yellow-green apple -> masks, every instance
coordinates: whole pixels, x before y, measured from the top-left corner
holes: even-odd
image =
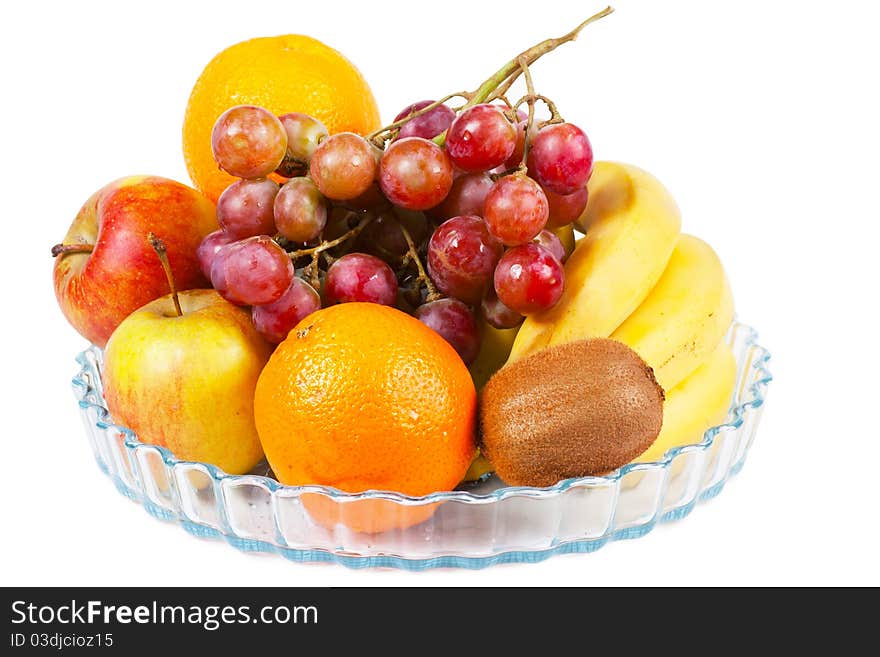
[[[253,401],[256,382],[273,348],[256,332],[248,311],[226,301],[214,290],[189,290],[178,294],[180,314],[176,308],[173,294],[156,299],[129,315],[114,331],[106,347],[103,378],[105,399],[112,418],[136,432],[141,441],[166,447],[179,459],[211,463],[231,474],[247,473],[262,459],[263,453],[254,422]]]
[[[112,182],[91,196],[78,213],[62,243],[54,248],[54,287],[62,312],[77,331],[92,343],[104,347],[113,330],[134,310],[168,292],[168,285],[161,265],[146,239],[148,232],[155,232],[165,241],[174,276],[181,289],[210,287],[201,271],[196,251],[203,237],[218,228],[215,206],[199,192],[178,182],[155,176],[132,176]]]

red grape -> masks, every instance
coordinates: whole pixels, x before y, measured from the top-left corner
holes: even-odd
[[[513,154],[516,144],[516,129],[497,105],[481,104],[466,109],[454,120],[447,133],[446,148],[454,164],[459,168],[467,172],[487,171],[501,165]]]
[[[376,256],[387,262],[397,262],[407,252],[408,247],[399,222],[395,216],[389,213],[376,216],[362,231],[355,242],[355,248],[359,251]]]
[[[484,291],[491,283],[493,272],[503,250],[503,245],[491,235],[485,222],[478,216],[460,216],[449,219],[436,229],[429,241],[427,255],[428,272],[432,280],[443,293],[470,304],[479,303]]]
[[[482,217],[484,213],[485,199],[494,183],[490,177],[484,173],[472,173],[459,176],[453,181],[452,186],[445,200],[430,213],[441,219],[447,219],[455,216],[476,215]]]
[[[289,286],[294,275],[294,267],[288,255],[280,246],[267,236],[256,236],[228,244],[220,249],[215,255],[211,271],[211,283],[225,299],[237,305],[258,305],[270,303],[279,299]]]
[[[211,141],[214,158],[222,170],[234,176],[247,179],[263,178],[269,175],[281,164],[287,149],[287,134],[279,119],[265,108],[249,105],[241,105],[230,108],[220,115],[213,127]]]
[[[254,180],[240,180],[233,183],[223,191],[217,202],[217,216],[219,225],[236,240],[258,235],[274,235],[275,229],[273,206],[279,187],[276,182],[265,178]]]
[[[376,176],[377,164],[376,150],[362,137],[349,131],[330,136],[322,141],[312,155],[309,168],[310,176],[325,197],[335,200],[352,200],[368,191]]]
[[[528,243],[511,248],[502,257],[494,273],[494,285],[496,293],[501,302],[513,311],[526,315],[536,313],[554,306],[562,295],[564,287],[564,271],[562,265],[547,249],[534,243]]]
[[[548,125],[537,132],[531,143],[528,158],[529,175],[536,179],[544,188],[561,195],[573,194],[586,185],[592,173],[593,155],[591,144],[585,133],[575,125],[568,123]]]
[[[546,225],[549,210],[546,197],[538,184],[526,175],[508,175],[496,181],[486,198],[484,218],[492,234],[507,246],[514,246],[528,242],[536,236]]]
[[[331,241],[336,239],[342,236],[349,231],[356,225],[358,217],[353,215],[351,211],[345,208],[328,203],[328,215],[327,222],[322,235],[322,240]]]
[[[313,287],[298,277],[294,277],[290,285],[280,298],[269,304],[254,306],[252,310],[252,320],[257,331],[267,340],[276,344],[282,342],[293,328],[304,318],[321,307],[320,297]]]
[[[395,207],[392,211],[388,211],[375,217],[363,230],[358,237],[356,244],[356,250],[374,255],[391,264],[397,264],[408,251],[408,245],[404,236],[402,226],[408,230],[415,244],[421,243],[427,235],[427,221],[422,213],[412,212]]]
[[[234,241],[215,250],[210,265],[210,275],[208,277],[212,287],[220,293],[225,299],[225,292],[228,288],[226,280],[225,254],[228,247],[235,242]]]
[[[285,158],[277,172],[287,178],[304,175],[307,171],[310,158],[321,141],[329,136],[328,130],[322,122],[315,118],[299,112],[292,112],[278,117],[285,129],[287,137],[287,148]]]
[[[304,177],[299,177],[290,180],[282,186],[274,202],[274,221],[279,233],[291,241],[301,243],[308,242],[318,237],[325,228],[327,221],[327,210],[325,200],[311,179]]]
[[[379,181],[383,194],[395,205],[412,210],[424,210],[439,204],[450,191],[453,181],[453,168],[452,163],[445,151],[433,142],[419,137],[409,137],[391,143],[386,149],[380,160],[379,171]]]
[[[435,331],[454,347],[466,365],[472,363],[478,355],[480,346],[480,337],[472,310],[461,301],[454,299],[440,299],[419,306],[415,313],[415,317]]]
[[[547,225],[548,228],[558,228],[569,224],[580,217],[586,207],[588,199],[588,194],[587,187],[585,186],[573,193],[568,195],[560,195],[553,192],[548,189],[544,188],[544,192],[547,198],[549,206],[549,215]]]
[[[498,329],[506,329],[513,328],[521,324],[524,320],[524,316],[512,310],[503,304],[498,298],[494,288],[489,288],[481,303],[481,310],[486,321],[492,326]]]
[[[355,198],[348,201],[348,205],[357,209],[366,210],[375,209],[387,205],[387,200],[382,193],[377,181],[374,181],[367,189],[367,190]]]
[[[432,225],[429,229],[429,223],[425,213],[421,212],[408,210],[403,208],[396,207],[391,210],[402,226],[406,227],[414,243],[417,247],[425,241],[433,229]]]
[[[215,255],[221,248],[236,240],[225,231],[221,229],[213,232],[204,237],[197,249],[197,256],[201,270],[207,279],[211,279],[211,268]]]
[[[351,253],[343,256],[334,262],[327,270],[325,282],[325,294],[329,303],[366,302],[392,306],[396,303],[398,285],[393,270],[384,262],[377,257],[361,253]]]
[[[503,165],[504,170],[515,169],[521,165],[525,146],[526,130],[526,126],[528,122],[528,114],[521,110],[517,110],[516,135],[516,144],[513,152]]]
[[[446,105],[442,104],[421,115],[410,120],[400,128],[395,140],[410,137],[420,137],[426,139],[431,139],[447,130],[456,116],[454,111]],[[394,119],[395,123],[435,102],[430,100],[424,100],[410,105],[403,109]]]
[[[428,291],[424,289],[423,284],[417,273],[410,271],[405,271],[400,278],[399,289],[401,299],[413,309],[424,303]]]
[[[558,260],[563,264],[566,259],[565,249],[559,237],[551,231],[544,229],[534,238],[533,242],[545,248]]]

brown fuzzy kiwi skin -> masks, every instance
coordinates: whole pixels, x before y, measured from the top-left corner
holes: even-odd
[[[655,440],[662,426],[664,393],[651,368],[631,349],[619,342],[601,337],[548,348],[504,367],[491,378],[483,390],[480,407],[481,449],[508,485],[546,487],[564,479],[606,473],[628,463],[645,451]]]

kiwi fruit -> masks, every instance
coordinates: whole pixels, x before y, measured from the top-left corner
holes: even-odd
[[[482,450],[495,467],[497,474],[509,485],[545,487],[567,478],[604,474],[632,461],[654,442],[662,426],[664,393],[651,368],[629,347],[612,339],[595,338],[551,347],[505,366],[490,379],[482,392],[480,411]]]

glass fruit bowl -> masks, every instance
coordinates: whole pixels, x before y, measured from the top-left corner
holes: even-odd
[[[123,495],[139,503],[155,518],[175,522],[197,537],[222,538],[240,550],[277,553],[296,562],[334,561],[350,567],[393,567],[417,570],[438,567],[480,568],[500,563],[541,561],[555,554],[594,551],[610,541],[643,536],[658,523],[684,518],[697,503],[717,496],[730,476],[740,471],[757,430],[771,376],[767,368],[769,353],[756,342],[757,332],[745,325],[734,322],[727,335],[737,360],[737,381],[726,422],[706,431],[701,443],[668,449],[660,461],[627,465],[607,475],[568,479],[546,488],[510,487],[492,475],[454,491],[415,498],[391,492],[371,491],[354,495],[323,486],[286,486],[262,474],[229,475],[210,464],[182,461],[164,448],[141,443],[132,431],[113,422],[104,404],[101,383],[102,351],[92,346],[76,358],[81,368],[72,385],[96,460]],[[429,518],[414,526],[371,534],[354,531],[344,523],[347,512],[366,505],[381,507],[382,514],[399,514],[401,520],[418,513]],[[308,511],[309,503],[317,502],[341,521],[328,528],[314,521]]]

